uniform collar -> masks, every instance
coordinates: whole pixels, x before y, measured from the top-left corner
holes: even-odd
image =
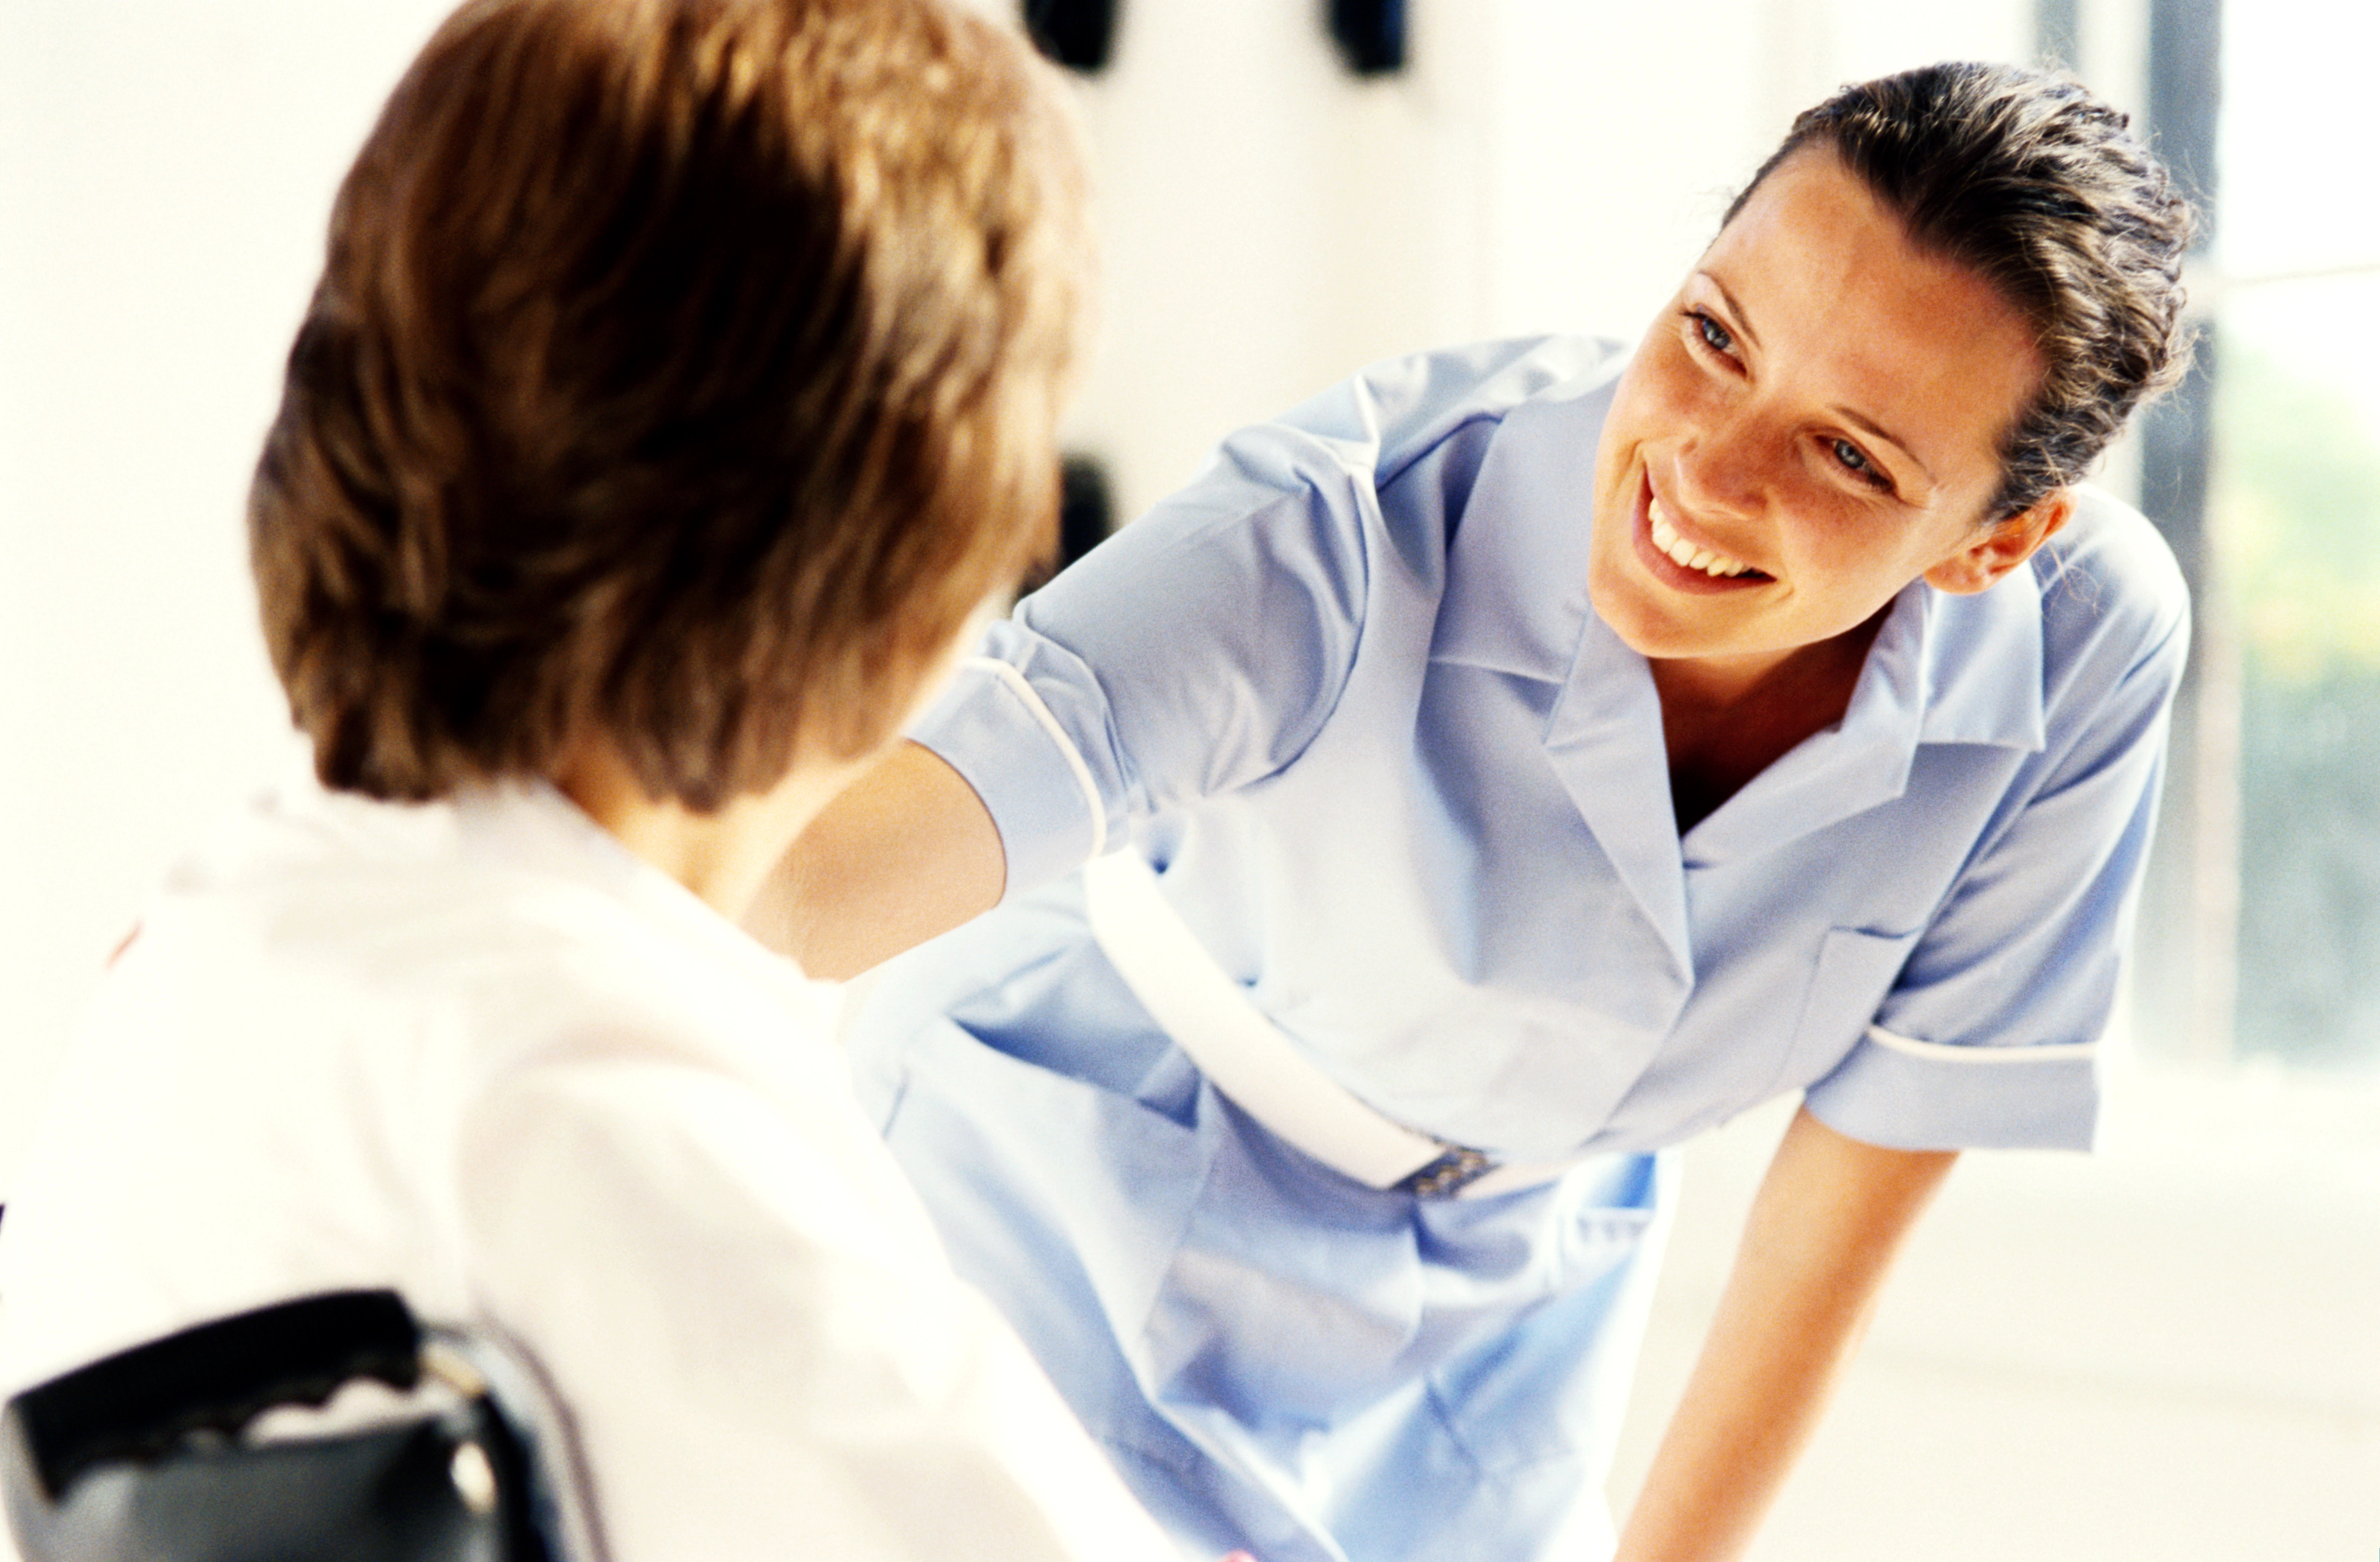
[[[1689,833],[1684,860],[1695,867],[1747,857],[1901,797],[1922,744],[1969,744],[2037,752],[2045,743],[2039,589],[2031,570],[2017,570],[1982,594],[1951,597],[1914,581],[1899,595],[1875,639],[1841,722],[1793,749]]]
[[[1459,663],[1549,684],[1562,684],[1578,657],[1581,625],[1595,622],[1586,587],[1596,449],[1616,382],[1615,373],[1525,402],[1506,413],[1466,496],[1449,550],[1447,575],[1430,651],[1433,661]]]
[[[1680,841],[1674,827],[1657,696],[1645,663],[1589,611],[1585,615],[1569,678],[1548,731],[1547,752],[1575,804],[1640,905],[1685,970],[1692,964],[1682,871],[1755,857],[1904,794],[1921,745],[1986,745],[2034,753],[2045,745],[2040,589],[2031,569],[2020,569],[1980,595],[1947,596],[1918,581],[1903,589],[1879,629],[1841,722],[1790,752]]]
[[[1967,596],[1948,596],[1919,585],[1909,588],[1925,603],[1920,660],[1925,672],[1925,712],[1918,738],[1925,743],[1987,745],[2036,753],[2046,745],[2044,617],[2036,566],[2030,564],[2010,572],[1986,591]]]

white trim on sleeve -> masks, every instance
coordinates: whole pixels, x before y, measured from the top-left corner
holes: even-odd
[[[1108,838],[1108,821],[1102,800],[1086,762],[1033,684],[1013,665],[996,657],[970,657],[965,665],[990,670],[1002,678],[1056,744],[1086,801],[1091,823],[1091,846],[1087,857],[1096,858],[1105,854]]]
[[[1996,1047],[1988,1046],[1957,1046],[1922,1041],[1891,1032],[1873,1023],[1865,1033],[1868,1039],[1888,1049],[1927,1061],[1966,1064],[1994,1064],[2078,1061],[2088,1059],[2097,1052],[2096,1042]]]

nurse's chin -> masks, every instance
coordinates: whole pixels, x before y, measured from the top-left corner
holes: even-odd
[[[1597,615],[1629,648],[1649,659],[1683,659],[1729,654],[1739,648],[1745,603],[1741,593],[1676,593],[1650,582],[1612,577],[1619,569],[1590,566],[1588,584],[1589,600]]]

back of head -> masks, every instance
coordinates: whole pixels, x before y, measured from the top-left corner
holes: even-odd
[[[1944,63],[1852,86],[1799,116],[1752,187],[1786,158],[1811,148],[1831,151],[1901,219],[1915,245],[1973,269],[2032,323],[2045,368],[2034,395],[2002,438],[2003,480],[1989,518],[2006,518],[2082,475],[2143,400],[2177,379],[2188,361],[2182,321],[2181,266],[2193,227],[2191,210],[2160,164],[2130,132],[2127,118],[2067,76],[2001,65]]]
[[[613,744],[650,795],[706,810],[773,782],[801,751],[849,757],[880,743],[969,612],[1046,549],[1055,511],[1053,430],[1088,285],[1078,151],[1051,78],[1014,38],[943,0],[472,0],[444,24],[396,90],[337,198],[324,273],[298,337],[250,501],[251,550],[272,657],[326,783],[388,798],[432,798],[471,780],[552,774],[571,744],[595,734]]]

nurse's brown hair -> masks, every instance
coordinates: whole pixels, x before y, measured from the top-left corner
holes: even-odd
[[[943,0],[475,0],[445,22],[397,88],[336,199],[324,272],[297,340],[249,504],[252,560],[272,659],[326,783],[386,798],[428,799],[473,779],[552,774],[576,741],[607,739],[650,795],[706,810],[778,780],[799,753],[856,755],[880,742],[972,609],[1047,550],[1056,512],[1053,432],[1087,290],[1079,148],[1051,74],[1007,32]]]
[[[1985,518],[2006,519],[2082,476],[2143,399],[2175,381],[2187,364],[2181,272],[2194,222],[2189,205],[2160,163],[2130,131],[2127,118],[2068,76],[1993,64],[1941,64],[1850,87],[1803,115],[1727,215],[1731,220],[1754,188],[1785,159],[1812,147],[1830,151],[1899,216],[1918,247],[1966,266],[1995,286],[2033,326],[2045,369],[2031,399],[2001,438],[2002,480]]]

